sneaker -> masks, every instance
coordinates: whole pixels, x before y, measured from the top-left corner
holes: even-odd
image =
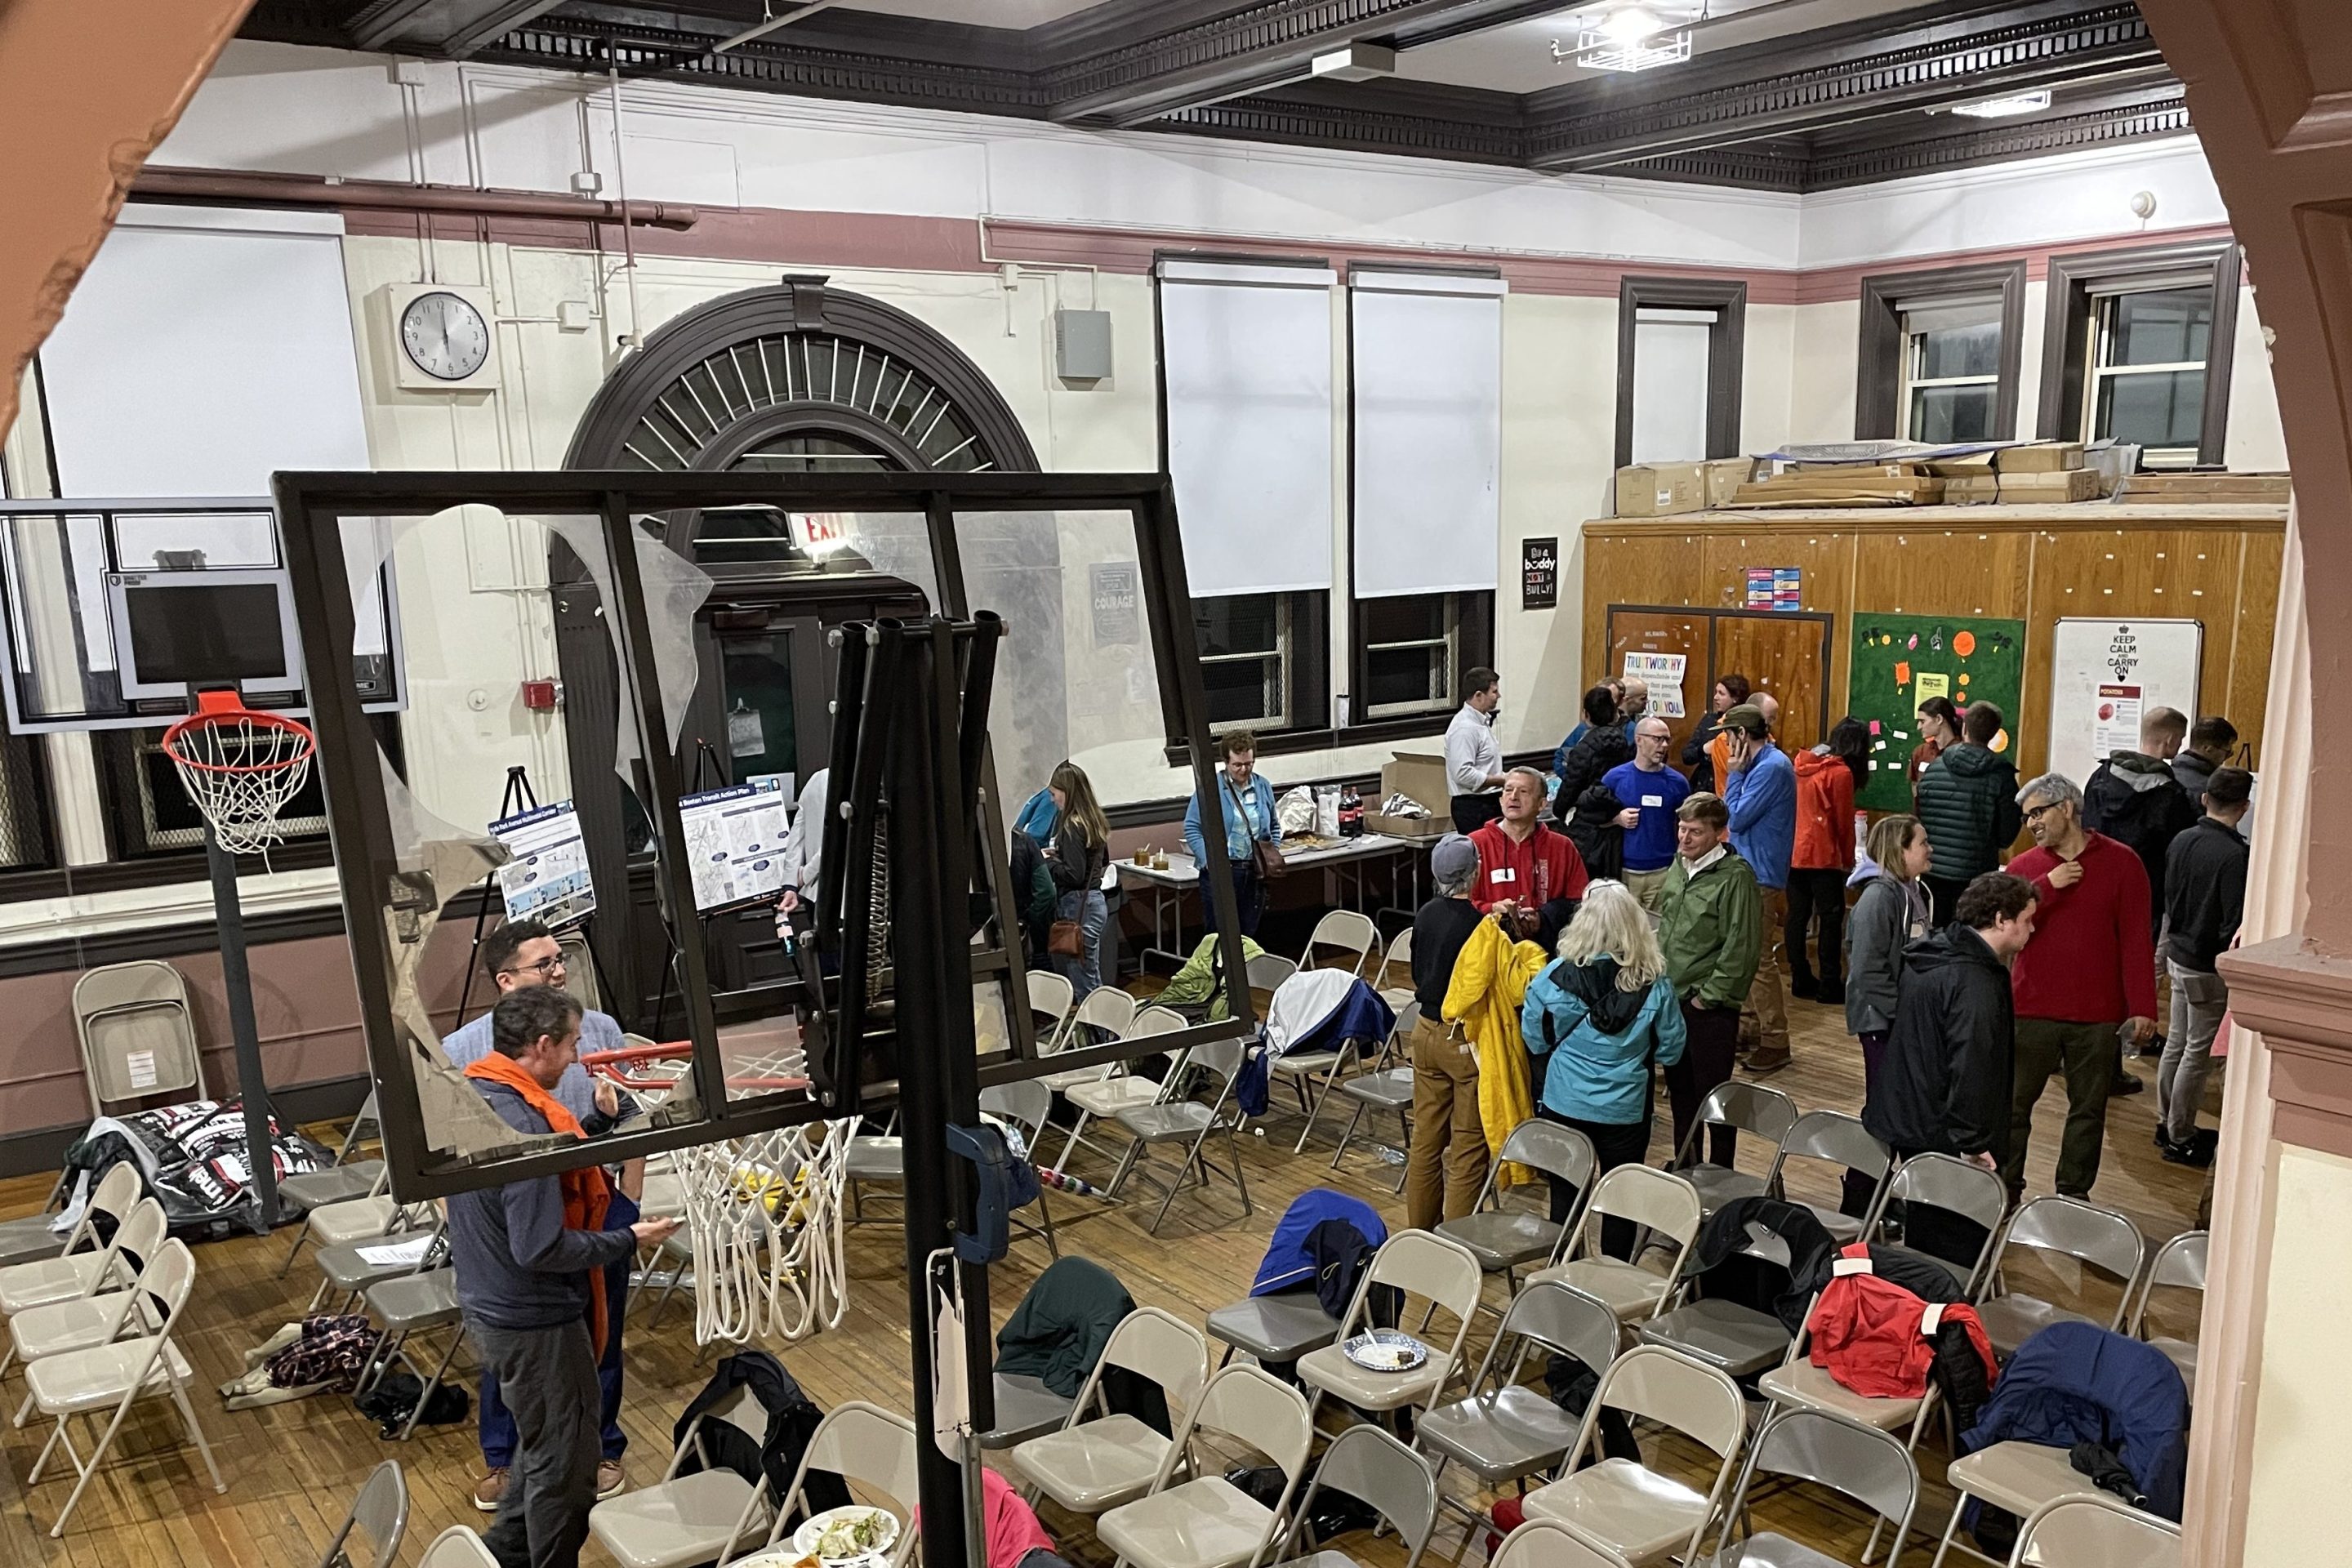
[[[2162,1145],[2161,1155],[2165,1162],[2196,1168],[2208,1168],[2213,1162],[2213,1150],[2193,1141],[2177,1143],[2168,1141]]]
[[[2110,1090],[2111,1098],[2126,1097],[2142,1092],[2146,1088],[2145,1082],[2130,1073],[2118,1073]]]
[[[508,1488],[509,1472],[507,1467],[494,1467],[475,1486],[472,1495],[474,1505],[478,1511],[488,1514],[496,1514]]]
[[[615,1496],[625,1489],[625,1481],[624,1468],[619,1460],[608,1459],[600,1462],[596,1475],[596,1500],[601,1501]]]

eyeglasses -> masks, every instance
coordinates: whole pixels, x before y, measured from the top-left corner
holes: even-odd
[[[2046,814],[2060,809],[2064,803],[2053,801],[2037,806],[2027,808],[2023,814],[2024,821],[2030,825],[2039,822]]]
[[[535,974],[544,981],[551,978],[554,973],[566,969],[566,958],[560,953],[534,963],[509,967],[499,972],[509,974]]]

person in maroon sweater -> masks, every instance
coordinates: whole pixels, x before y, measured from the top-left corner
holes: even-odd
[[[2087,1199],[2098,1173],[2119,1032],[2127,1031],[2136,1043],[2153,1036],[2155,1009],[2149,880],[2137,855],[2124,844],[2081,826],[2082,792],[2071,779],[2051,773],[2025,784],[2016,797],[2036,846],[2011,860],[2006,870],[2033,884],[2038,901],[2035,939],[2018,955],[2012,973],[2016,1019],[2011,1131],[2002,1172],[2013,1196],[2021,1193],[2033,1109],[2053,1073],[2063,1073],[2069,1105],[2056,1174],[2060,1194]]]

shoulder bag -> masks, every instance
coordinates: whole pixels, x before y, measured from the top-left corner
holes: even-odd
[[[1287,875],[1288,867],[1276,840],[1252,837],[1253,860],[1258,876],[1265,880],[1278,879]],[[1245,827],[1248,823],[1247,814],[1229,779],[1223,782],[1226,793],[1233,797],[1237,812],[1242,816]]]

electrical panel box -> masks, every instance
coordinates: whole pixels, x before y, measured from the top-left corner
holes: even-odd
[[[1061,310],[1055,311],[1055,374],[1065,380],[1101,380],[1112,374],[1111,316],[1108,311]]]

